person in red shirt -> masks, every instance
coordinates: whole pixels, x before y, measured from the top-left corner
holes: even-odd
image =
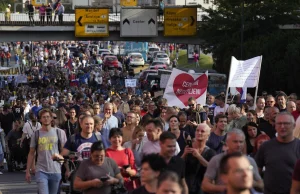
[[[137,187],[136,182],[130,179],[132,178],[130,177],[134,177],[137,173],[135,162],[134,155],[131,149],[127,148],[124,148],[122,145],[123,137],[122,139],[123,134],[120,128],[112,128],[110,131],[109,135],[109,139],[111,143],[111,145],[106,151],[106,156],[110,158],[115,159],[114,160],[120,169],[122,175],[124,179],[124,186],[128,189],[126,190],[131,191]]]

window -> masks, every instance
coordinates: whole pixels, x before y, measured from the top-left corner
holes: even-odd
[[[209,0],[203,0],[204,5],[205,4],[209,4]]]

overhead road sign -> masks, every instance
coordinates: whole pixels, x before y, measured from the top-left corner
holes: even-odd
[[[105,37],[109,36],[109,9],[107,8],[92,8],[88,7],[84,8],[85,7],[76,8],[75,6],[75,37]]]
[[[138,0],[120,0],[120,6],[128,7],[137,6],[138,4]]]
[[[158,36],[157,23],[157,9],[155,8],[124,8],[124,6],[121,10],[120,31],[120,36],[123,37],[154,37]]]
[[[43,4],[46,5],[48,4],[48,0],[31,0],[32,5],[38,7],[42,6]]]
[[[164,10],[164,36],[192,36],[196,35],[197,31],[197,8],[191,7],[184,7],[178,8],[170,7],[165,7]]]

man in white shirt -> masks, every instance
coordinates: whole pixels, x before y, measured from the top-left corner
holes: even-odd
[[[161,149],[159,142],[159,138],[161,134],[163,131],[163,125],[161,122],[161,121],[155,119],[153,120],[148,121],[145,128],[147,136],[147,139],[142,148],[142,155],[145,155],[153,153],[160,153]],[[175,155],[176,155],[180,152],[180,148],[177,142],[176,143],[176,148]]]
[[[214,117],[218,115],[219,114],[224,114],[226,113],[229,106],[228,104],[225,104],[225,97],[221,95],[219,95],[215,97],[215,102],[217,106],[215,107],[214,112]]]

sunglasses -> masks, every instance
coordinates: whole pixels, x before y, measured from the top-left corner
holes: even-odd
[[[196,106],[194,105],[196,104],[190,104],[187,106],[192,107]]]
[[[57,119],[57,117],[53,117],[53,119]]]

